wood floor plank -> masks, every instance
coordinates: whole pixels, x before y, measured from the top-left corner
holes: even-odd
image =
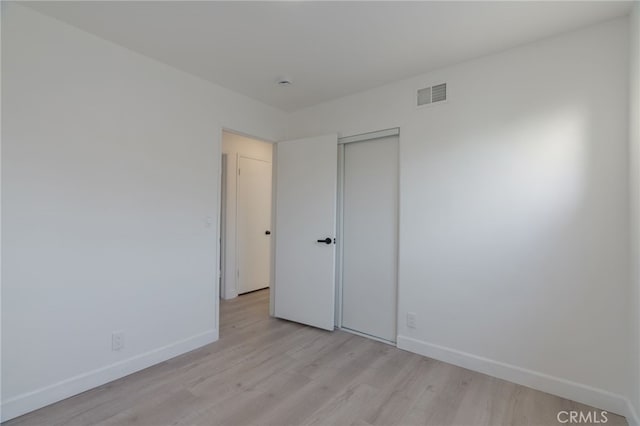
[[[416,356],[417,362],[415,366],[412,365],[408,372],[399,375],[393,386],[387,388],[387,394],[385,399],[381,401],[377,408],[366,414],[365,421],[372,425],[386,426],[400,424],[403,418],[415,402],[416,396],[421,394],[427,386],[426,376],[427,378],[430,370],[436,366],[438,362],[424,357]]]
[[[361,421],[361,414],[371,409],[379,398],[380,391],[368,384],[358,383],[340,392],[311,416],[306,419],[302,424],[311,426],[334,425],[342,425],[353,424]]]
[[[557,412],[563,410],[600,411],[584,405],[438,361],[400,350],[391,346],[341,331],[329,332],[269,317],[269,290],[262,290],[220,303],[221,324],[219,341],[110,383],[4,423],[3,426],[195,426],[291,426],[296,425],[393,426],[436,425],[440,426],[557,425]],[[607,426],[627,425],[623,417],[609,413]]]

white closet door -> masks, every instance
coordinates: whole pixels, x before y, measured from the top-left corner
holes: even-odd
[[[344,144],[343,221],[342,327],[389,341],[396,341],[397,271],[398,175],[398,136],[367,141]]]
[[[335,248],[337,173],[337,135],[329,135],[278,143],[276,149],[276,227],[274,231],[276,251],[275,257],[275,316],[329,330],[334,329],[335,293]]]
[[[239,156],[239,172],[237,186],[237,223],[238,293],[240,294],[264,288],[269,287],[271,260],[270,252],[271,248],[270,234],[271,220],[271,202],[272,166],[269,162]]]

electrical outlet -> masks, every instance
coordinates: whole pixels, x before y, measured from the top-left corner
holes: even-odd
[[[112,350],[115,351],[119,351],[124,348],[124,332],[122,331],[112,332]]]
[[[408,311],[406,320],[408,329],[409,328],[416,328],[416,313],[412,312],[409,312]]]

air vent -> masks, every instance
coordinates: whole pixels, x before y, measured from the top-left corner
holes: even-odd
[[[427,105],[433,103],[442,102],[447,100],[447,87],[446,83],[442,83],[434,86],[421,89],[417,90],[417,106],[422,106]]]
[[[432,87],[432,103],[444,101],[447,99],[447,90],[446,83],[436,85]]]
[[[426,105],[431,103],[431,87],[429,87],[422,89],[418,90],[417,105],[419,106]]]

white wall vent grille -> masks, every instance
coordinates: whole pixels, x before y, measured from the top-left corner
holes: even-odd
[[[429,87],[422,89],[418,90],[417,95],[417,105],[419,106],[426,105],[431,103],[431,87]]]
[[[417,90],[417,106],[422,106],[427,105],[433,103],[442,102],[447,100],[447,84],[445,83],[440,84]]]

